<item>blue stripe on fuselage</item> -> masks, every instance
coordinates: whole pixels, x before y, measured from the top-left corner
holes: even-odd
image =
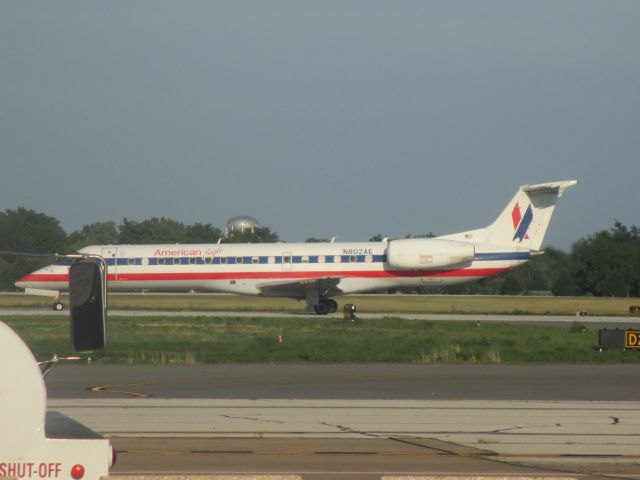
[[[531,256],[530,252],[496,252],[494,253],[476,253],[474,259],[477,261],[488,261],[511,260],[529,260]]]

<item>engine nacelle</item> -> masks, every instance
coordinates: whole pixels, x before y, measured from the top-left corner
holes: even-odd
[[[423,269],[433,269],[453,266],[463,264],[472,261],[475,255],[475,246],[472,244],[451,240],[429,239],[400,239],[390,241],[387,250],[387,261],[390,266],[398,268]]]

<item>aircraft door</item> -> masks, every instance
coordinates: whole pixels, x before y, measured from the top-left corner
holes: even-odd
[[[293,257],[291,252],[283,252],[282,255],[282,270],[285,271],[291,271],[292,269]]]
[[[117,259],[118,247],[104,247],[101,254],[108,266],[108,275],[111,274],[113,280],[117,281],[118,277],[117,272]]]

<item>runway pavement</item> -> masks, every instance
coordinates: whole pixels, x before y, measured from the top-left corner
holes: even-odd
[[[598,473],[633,478],[638,476],[640,437],[637,433],[640,411],[635,403],[581,402],[466,401],[232,400],[148,400],[52,400],[49,408],[67,415],[112,438],[120,459],[113,473],[266,473],[312,475],[316,478],[378,478],[386,474],[485,474],[501,474]]]
[[[109,437],[120,456],[112,474],[239,474],[260,473],[301,475],[303,479],[378,479],[385,475],[570,475],[577,478],[639,478],[640,470],[640,390],[636,365],[574,366],[375,365],[218,365],[183,367],[91,367],[57,367],[47,379],[49,407],[82,422]]]
[[[49,398],[148,398],[171,399],[214,399],[409,400],[531,400],[556,401],[640,401],[640,367],[636,365],[434,365],[428,364],[264,365],[112,366],[95,364],[86,366],[65,365],[54,368],[46,378]]]

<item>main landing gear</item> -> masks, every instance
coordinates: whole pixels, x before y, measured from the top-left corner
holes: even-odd
[[[64,309],[64,305],[63,304],[60,300],[57,300],[53,303],[52,308],[55,311],[61,311]]]
[[[334,313],[338,310],[338,305],[336,301],[332,299],[321,299],[319,303],[313,306],[315,313],[319,315],[325,315],[330,313]]]

